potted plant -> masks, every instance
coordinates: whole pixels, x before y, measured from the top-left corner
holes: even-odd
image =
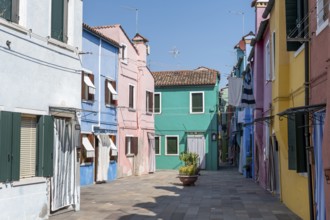
[[[183,166],[179,167],[179,176],[178,176],[180,180],[184,186],[192,185],[196,182],[198,178],[198,174],[199,170],[197,164],[198,164],[199,156],[197,153],[187,152],[181,152],[179,156],[179,158],[184,164]]]

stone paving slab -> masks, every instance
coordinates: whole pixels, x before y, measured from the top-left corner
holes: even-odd
[[[227,168],[217,171],[202,171],[195,186],[183,187],[177,177],[177,171],[159,171],[153,174],[138,176],[133,176],[119,179],[109,183],[93,185],[81,188],[81,209],[78,213],[73,211],[51,216],[49,220],[61,220],[65,219],[76,220],[186,220],[205,220],[209,219],[228,220],[250,220],[254,219],[279,220],[296,220],[300,219],[289,210],[276,198],[256,184],[251,179],[247,179],[238,173],[236,168]]]

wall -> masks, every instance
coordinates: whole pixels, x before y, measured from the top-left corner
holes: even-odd
[[[213,132],[217,133],[217,111],[216,106],[218,102],[218,86],[199,87],[195,86],[196,87],[186,87],[156,88],[156,92],[161,92],[161,114],[155,115],[155,124],[156,134],[161,136],[161,155],[157,155],[156,164],[157,169],[177,169],[182,164],[177,156],[165,156],[165,135],[179,135],[179,152],[186,150],[186,132],[191,131],[196,131],[205,132],[206,160],[206,169],[211,170],[217,170],[218,162],[217,141],[211,141],[211,135]],[[204,114],[189,114],[190,98],[190,91],[204,91],[205,102],[204,107]]]
[[[272,95],[274,111],[273,112],[273,116],[291,107],[304,106],[304,91],[302,87],[304,80],[304,50],[296,58],[293,52],[287,52],[286,47],[285,13],[285,1],[276,1],[273,9],[271,13],[270,24],[270,32],[276,31],[276,56],[275,79],[273,82]],[[296,173],[296,171],[288,170],[288,148],[287,125],[287,119],[281,120],[276,115],[272,128],[275,132],[279,146],[280,170],[281,199],[286,206],[302,218],[307,219],[309,218],[307,177],[303,175]]]

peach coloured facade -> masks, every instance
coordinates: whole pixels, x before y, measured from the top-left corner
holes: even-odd
[[[118,137],[117,141],[118,153],[118,178],[133,175],[140,175],[155,171],[152,166],[154,159],[150,137],[154,135],[154,117],[152,113],[147,113],[146,106],[146,91],[154,93],[154,80],[147,66],[146,57],[147,59],[147,40],[138,34],[132,41],[131,41],[120,25],[113,25],[111,26],[96,27],[96,29],[105,35],[110,37],[126,48],[123,57],[123,49],[121,49],[119,55],[118,78],[118,109],[117,113],[118,123]],[[126,137],[138,137],[138,152],[135,156],[134,154],[126,155],[125,146]],[[134,86],[134,102],[135,108],[129,108],[129,85]]]
[[[330,81],[326,79],[330,76],[330,37],[329,16],[328,16],[326,21],[321,25],[317,26],[317,15],[314,10],[310,17],[310,33],[314,33],[311,35],[310,50],[310,104],[313,105],[318,104],[322,104],[326,103],[326,117],[324,121],[323,142],[322,146],[323,164],[323,169],[330,169],[330,136],[328,135],[330,131]],[[330,219],[330,185],[325,180],[324,185],[325,199],[326,219]],[[310,9],[311,8],[316,5],[316,0],[309,0]],[[330,11],[329,5],[325,6],[325,10],[328,10],[328,14],[329,15]]]

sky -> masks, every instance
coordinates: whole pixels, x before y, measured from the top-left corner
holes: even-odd
[[[218,70],[221,74],[220,88],[224,87],[227,83],[226,79],[236,61],[236,57],[234,47],[244,35],[251,31],[255,32],[254,8],[251,8],[251,0],[168,0],[164,1],[158,0],[84,0],[83,17],[83,22],[91,26],[120,24],[131,39],[132,39],[137,32],[149,40],[150,49],[151,53],[148,58],[148,65],[151,71],[178,70],[192,70],[202,66]]]

